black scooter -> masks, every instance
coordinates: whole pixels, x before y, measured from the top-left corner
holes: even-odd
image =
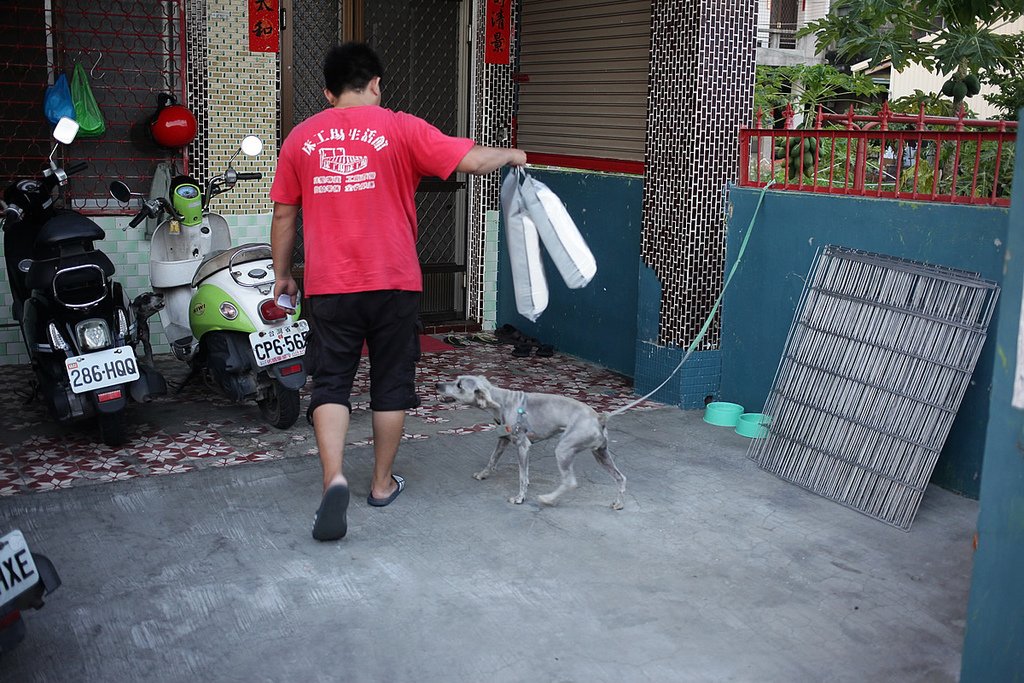
[[[114,447],[126,441],[126,432],[123,417],[129,395],[138,402],[166,391],[166,384],[155,368],[141,366],[135,357],[136,326],[131,306],[120,284],[113,280],[114,264],[92,244],[106,235],[96,223],[74,211],[59,208],[54,191],[68,183],[68,176],[86,169],[86,163],[73,164],[65,172],[53,159],[57,144],[50,156],[49,166],[38,177],[18,179],[5,189],[2,204],[5,259],[13,300],[13,316],[20,326],[36,379],[37,388],[53,417],[62,423],[96,416],[103,442]],[[53,133],[59,143],[69,144],[77,134],[78,124],[67,117],[59,122]]]

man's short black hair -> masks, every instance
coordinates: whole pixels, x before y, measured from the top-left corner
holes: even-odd
[[[324,71],[325,87],[336,97],[346,90],[363,91],[373,78],[383,76],[383,70],[381,61],[373,49],[364,43],[349,42],[329,49],[324,62]]]

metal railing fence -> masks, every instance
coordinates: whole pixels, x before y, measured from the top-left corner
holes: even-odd
[[[963,109],[957,117],[926,116],[923,106],[917,115],[894,114],[885,103],[878,115],[855,115],[852,105],[846,114],[825,113],[820,106],[813,128],[793,129],[793,111],[788,105],[784,113],[784,129],[762,129],[762,113],[758,111],[755,127],[740,129],[740,186],[761,187],[774,180],[773,189],[949,203],[1006,206],[1010,204],[1017,122],[966,119]]]

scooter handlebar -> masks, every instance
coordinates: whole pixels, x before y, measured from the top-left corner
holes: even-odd
[[[72,165],[65,169],[65,173],[69,176],[83,171],[88,168],[88,162],[79,162]]]
[[[237,173],[237,180],[259,180],[263,178],[263,174],[259,172],[250,172],[246,173]]]
[[[143,211],[138,214],[129,222],[128,227],[135,228],[147,218],[147,212]]]

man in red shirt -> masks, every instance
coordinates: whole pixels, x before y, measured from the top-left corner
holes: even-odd
[[[316,540],[336,540],[346,535],[349,488],[343,473],[343,453],[350,416],[350,392],[365,340],[369,350],[372,423],[375,463],[367,503],[378,507],[390,504],[403,489],[406,481],[391,471],[404,427],[405,410],[419,405],[414,382],[419,350],[417,319],[422,278],[416,247],[417,225],[414,194],[422,176],[448,177],[456,171],[484,175],[506,165],[524,165],[527,157],[521,150],[480,146],[466,138],[449,137],[420,118],[380,107],[382,66],[376,54],[365,44],[350,43],[331,49],[324,62],[325,94],[330,107],[296,126],[283,143],[271,192],[274,203],[271,237],[276,282],[273,296],[288,295],[294,307],[299,290],[291,272],[298,209],[303,208],[306,312],[311,324],[306,357],[313,379],[310,409],[322,465],[324,494],[311,531]]]

